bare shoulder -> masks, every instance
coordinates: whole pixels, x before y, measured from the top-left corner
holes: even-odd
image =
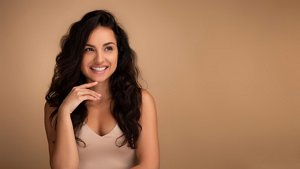
[[[53,111],[57,110],[56,109],[55,107],[52,107],[46,102],[44,106],[44,123],[47,136],[48,140],[51,139],[55,138],[54,137],[54,128],[52,124],[54,124],[51,121],[50,117]]]
[[[152,96],[150,92],[145,89],[142,89],[141,93],[142,97],[142,104],[154,104],[155,101],[153,96]]]
[[[142,89],[141,93],[142,97],[142,101],[141,110],[142,116],[147,116],[147,117],[151,116],[155,117],[156,115],[156,109],[155,100],[151,93],[145,89]]]
[[[44,106],[44,113],[45,119],[47,116],[48,120],[53,111],[55,111],[56,108],[55,107],[51,107],[49,104],[49,103],[46,102]]]

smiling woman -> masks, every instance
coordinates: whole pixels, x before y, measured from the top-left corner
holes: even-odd
[[[116,40],[113,32],[110,28],[99,26],[92,32],[90,36],[84,49],[83,57],[81,65],[81,69],[86,78],[87,78],[87,82],[92,82],[96,81],[104,83],[112,74],[115,70],[117,66],[118,56],[118,52]]]
[[[68,34],[62,38],[61,50],[56,59],[55,72],[53,76],[51,85],[46,96],[45,113],[45,125],[49,148],[50,164],[53,169],[67,168],[94,169],[129,169],[148,168],[155,169],[159,168],[159,147],[158,142],[156,110],[154,100],[150,93],[140,87],[138,80],[139,72],[136,65],[134,51],[130,48],[127,36],[123,29],[119,26],[112,14],[103,10],[98,10],[87,13],[80,21],[76,22],[72,25]]]

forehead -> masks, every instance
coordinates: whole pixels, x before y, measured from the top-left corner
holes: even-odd
[[[110,28],[101,26],[98,26],[93,30],[89,36],[87,43],[92,44],[101,44],[105,43],[112,42],[116,43],[116,40],[114,32]]]

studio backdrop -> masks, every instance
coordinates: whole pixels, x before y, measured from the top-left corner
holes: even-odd
[[[141,71],[143,87],[150,91],[155,98],[158,112],[159,135],[161,154],[161,169],[300,169],[300,13],[300,2],[291,0],[264,0],[260,1],[238,0],[181,0],[177,1],[165,0],[151,0],[147,1],[131,0],[71,0],[55,1],[21,0],[17,1],[0,0],[0,9],[1,90],[0,104],[1,108],[0,169],[50,169],[46,136],[44,129],[43,116],[44,97],[50,84],[55,62],[55,58],[59,51],[59,40],[68,30],[70,24],[80,19],[86,12],[97,9],[106,9],[112,12],[128,33],[130,44],[138,56],[138,64]]]

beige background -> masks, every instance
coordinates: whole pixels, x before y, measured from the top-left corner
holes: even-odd
[[[91,10],[104,8],[113,12],[128,32],[131,44],[138,54],[139,64],[143,77],[147,83],[146,87],[155,96],[159,115],[159,130],[161,149],[161,169],[300,169],[300,46],[300,3],[292,0],[253,1],[247,0],[176,1],[100,0],[88,0],[40,1],[36,0],[12,1],[1,1],[0,9],[1,67],[1,110],[0,169],[40,169],[49,168],[47,146],[43,123],[43,112],[44,96],[49,85],[53,71],[55,57],[59,50],[59,40],[73,22],[81,18],[83,14]]]

